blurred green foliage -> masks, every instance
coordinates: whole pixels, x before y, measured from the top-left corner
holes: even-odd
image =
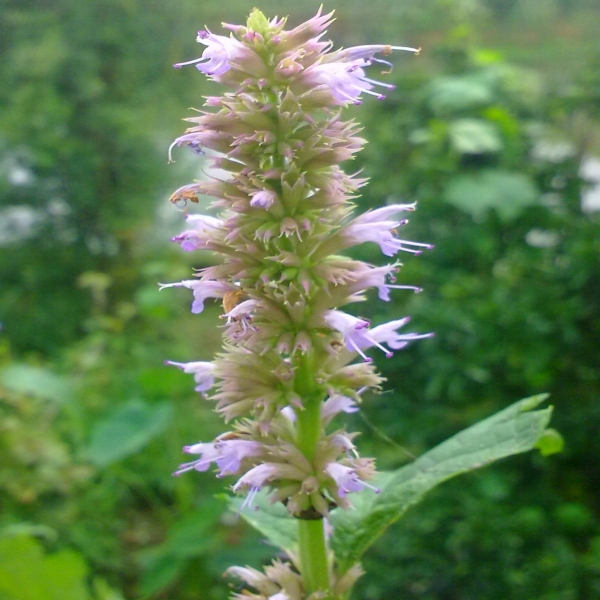
[[[436,332],[436,338],[423,341],[379,365],[388,379],[385,394],[368,398],[352,426],[365,432],[359,440],[364,455],[378,455],[381,468],[395,468],[465,427],[524,396],[547,391],[556,407],[553,423],[566,439],[565,452],[549,459],[529,455],[444,485],[413,510],[365,557],[368,574],[359,583],[358,598],[560,600],[600,598],[600,439],[600,368],[597,347],[600,331],[600,212],[582,211],[581,160],[599,149],[598,15],[593,1],[490,0],[346,0],[325,7],[339,9],[332,37],[342,45],[386,41],[424,46],[420,58],[400,57],[391,79],[399,87],[383,102],[367,102],[353,114],[364,123],[369,144],[357,163],[372,180],[358,204],[365,209],[393,199],[420,203],[406,230],[407,238],[435,243],[436,249],[418,258],[405,257],[401,280],[426,288],[414,297],[398,291],[391,304],[363,304],[359,310],[377,323],[411,313],[415,330]],[[220,21],[240,22],[255,2],[116,0],[97,2],[3,0],[0,24],[0,414],[0,554],[10,558],[0,573],[0,599],[35,598],[40,580],[51,598],[59,569],[65,578],[61,597],[99,600],[225,598],[221,573],[229,564],[259,564],[274,553],[216,498],[224,483],[206,475],[172,478],[184,444],[214,437],[222,427],[187,376],[162,364],[162,360],[208,360],[220,346],[218,306],[191,317],[188,294],[158,291],[156,281],[176,281],[211,260],[207,255],[184,256],[166,243],[179,224],[177,212],[161,209],[173,187],[197,175],[181,149],[168,169],[165,148],[182,129],[181,119],[211,88],[193,71],[171,71],[171,63],[199,55],[194,32],[205,24],[216,30]],[[262,4],[265,13],[292,14],[293,23],[314,13],[320,2]],[[381,264],[378,248],[364,247],[360,257]]]

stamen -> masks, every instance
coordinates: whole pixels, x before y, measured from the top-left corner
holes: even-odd
[[[368,357],[357,345],[349,336],[347,339],[348,342],[357,353],[362,357],[364,361],[368,363],[372,362],[372,358]]]
[[[411,290],[415,292],[413,293],[419,293],[423,291],[423,289],[419,287],[415,286],[405,285],[386,285],[386,287],[394,289],[402,289]]]
[[[205,60],[204,58],[200,57],[200,58],[189,61],[174,64],[173,67],[178,69],[182,67],[182,66],[186,66],[194,64],[196,64]]]
[[[366,335],[365,337],[376,347],[383,351],[385,353],[386,357],[386,358],[390,358],[393,356],[393,352],[392,352],[387,348],[378,342],[373,338],[370,336]]]
[[[261,488],[254,486],[249,489],[249,490],[245,499],[244,500],[237,513],[238,517],[242,511],[246,508],[250,510],[255,511],[259,510],[258,506],[253,505],[256,496]]]
[[[366,482],[361,480],[362,485],[372,490],[377,494],[381,493],[381,489],[374,486]]]

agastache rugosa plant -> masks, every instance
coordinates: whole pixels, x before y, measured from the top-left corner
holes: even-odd
[[[401,239],[400,232],[414,204],[393,204],[355,216],[352,200],[366,180],[339,168],[364,146],[356,122],[341,119],[344,106],[360,103],[362,95],[384,96],[377,90],[394,88],[367,75],[373,63],[391,71],[388,55],[395,49],[418,53],[417,49],[384,45],[362,46],[336,50],[323,37],[333,15],[319,13],[298,27],[285,30],[286,19],[267,19],[255,9],[244,26],[225,24],[229,37],[200,30],[197,41],[205,46],[202,57],[176,66],[191,65],[231,91],[205,99],[207,110],[186,120],[194,124],[169,148],[169,159],[176,146],[186,146],[197,153],[210,152],[213,165],[231,174],[227,180],[212,179],[183,186],[172,195],[171,202],[182,206],[204,194],[214,198],[211,206],[220,216],[187,215],[187,229],[172,239],[185,251],[210,250],[221,255],[221,263],[201,270],[192,279],[160,286],[189,288],[193,294],[192,313],[201,313],[208,298],[224,301],[224,349],[212,362],[167,362],[195,376],[196,390],[216,403],[216,410],[232,428],[215,439],[183,448],[193,459],[179,466],[175,474],[216,468],[218,477],[234,476],[233,493],[244,496],[241,512],[256,510],[256,495],[266,489],[271,503],[282,503],[298,528],[296,545],[288,550],[289,561],[276,561],[262,573],[247,567],[233,567],[228,571],[245,581],[255,592],[234,593],[234,598],[289,600],[346,597],[361,571],[358,561],[337,561],[328,547],[325,524],[334,511],[353,509],[352,494],[366,490],[374,496],[381,490],[369,482],[375,475],[374,460],[360,457],[353,441],[356,435],[331,424],[336,414],[356,412],[364,391],[378,391],[382,383],[368,353],[373,350],[389,357],[411,341],[433,335],[405,332],[407,316],[378,326],[342,310],[346,305],[366,300],[366,292],[374,287],[380,299],[389,302],[393,290],[421,291],[415,286],[394,284],[400,263],[376,266],[339,255],[344,249],[374,241],[388,258],[402,251],[416,255],[431,245]]]

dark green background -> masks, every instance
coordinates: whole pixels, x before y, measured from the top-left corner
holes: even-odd
[[[363,454],[378,456],[380,468],[394,468],[464,427],[523,397],[547,390],[556,408],[553,424],[566,438],[564,453],[548,458],[528,454],[444,485],[404,518],[368,556],[355,598],[441,600],[588,600],[600,597],[600,445],[599,441],[600,213],[582,211],[580,162],[600,153],[600,43],[600,5],[594,0],[478,0],[337,1],[324,7],[338,11],[330,34],[337,44],[386,43],[424,47],[420,57],[394,53],[395,71],[384,79],[398,85],[383,103],[370,98],[345,113],[363,123],[369,144],[350,169],[362,168],[371,181],[359,203],[362,210],[389,201],[419,201],[405,237],[434,243],[436,249],[417,258],[404,256],[399,281],[424,286],[424,293],[395,292],[389,305],[374,300],[353,309],[377,323],[411,314],[413,331],[435,331],[436,338],[415,343],[392,359],[376,358],[388,380],[383,395],[366,397],[361,414],[351,419]],[[218,34],[220,21],[241,22],[256,2],[121,0],[0,1],[0,556],[11,556],[21,567],[19,586],[15,569],[0,570],[1,600],[48,599],[56,585],[62,600],[136,598],[183,600],[225,598],[222,570],[233,563],[259,565],[274,553],[214,496],[225,488],[208,473],[172,478],[184,444],[213,438],[223,428],[207,403],[194,393],[191,377],[163,366],[162,360],[209,360],[220,345],[219,308],[215,304],[198,317],[189,314],[190,295],[181,289],[158,292],[157,282],[177,281],[212,260],[207,254],[186,255],[167,240],[182,227],[182,215],[166,204],[170,191],[200,175],[207,164],[176,148],[174,165],[166,165],[166,147],[186,126],[180,121],[218,89],[194,69],[174,70],[171,63],[200,56],[194,35],[205,25]],[[291,25],[313,15],[320,2],[283,2],[258,5],[269,16],[290,14]],[[377,246],[364,246],[355,255],[381,265],[384,261]],[[30,585],[44,581],[39,595]]]

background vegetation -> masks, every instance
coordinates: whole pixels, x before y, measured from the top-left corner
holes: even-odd
[[[361,451],[379,457],[380,468],[394,468],[460,429],[522,397],[548,390],[557,409],[553,422],[567,440],[564,453],[548,459],[528,454],[444,485],[393,528],[369,556],[356,598],[437,600],[587,600],[600,596],[600,358],[600,206],[590,204],[600,113],[600,11],[595,0],[371,0],[330,1],[338,16],[330,35],[341,45],[388,42],[423,46],[421,57],[398,56],[391,79],[398,87],[385,102],[370,101],[349,112],[364,124],[369,145],[356,164],[372,179],[359,205],[364,209],[392,199],[420,202],[405,235],[437,245],[435,251],[405,261],[401,280],[424,286],[422,295],[397,294],[391,304],[373,303],[359,308],[377,323],[411,313],[415,329],[437,335],[379,363],[388,379],[385,394],[367,398],[354,426],[363,430]],[[157,291],[157,281],[177,281],[211,260],[210,255],[185,256],[167,240],[181,225],[181,216],[165,202],[173,188],[203,174],[196,161],[179,149],[175,165],[166,166],[166,146],[184,128],[180,120],[213,89],[195,70],[173,71],[170,64],[199,55],[194,33],[205,24],[217,32],[220,21],[241,22],[255,2],[105,0],[94,2],[1,0],[0,41],[0,484],[0,600],[222,599],[227,593],[220,574],[230,563],[260,565],[273,551],[224,508],[221,483],[209,475],[169,476],[181,459],[180,446],[219,434],[219,423],[185,375],[163,366],[163,360],[209,360],[220,343],[217,305],[200,316],[189,315],[189,295]],[[278,1],[259,6],[267,14],[290,14],[294,24],[314,13],[320,2]],[[378,248],[364,247],[360,258],[380,263]]]

